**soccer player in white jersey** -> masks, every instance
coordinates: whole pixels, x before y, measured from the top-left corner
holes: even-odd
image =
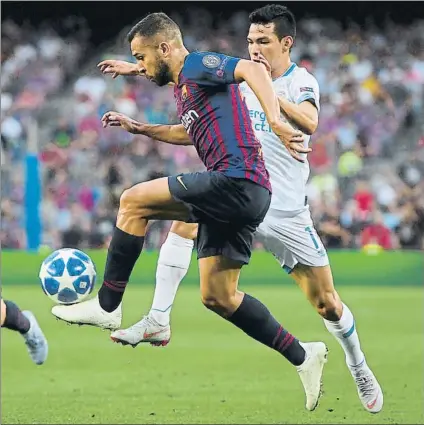
[[[267,168],[270,174],[273,191],[271,206],[265,219],[257,231],[257,236],[277,259],[284,270],[290,274],[323,319],[326,328],[337,340],[345,352],[347,365],[357,387],[359,397],[365,409],[373,414],[381,411],[383,404],[383,395],[380,385],[366,362],[360,343],[352,312],[341,300],[334,287],[332,274],[326,251],[314,228],[306,198],[306,185],[309,174],[309,167],[306,155],[296,152],[296,147],[289,151],[272,131],[267,123],[261,105],[247,85],[241,84],[240,89],[249,108],[252,124],[262,145]],[[290,53],[296,34],[295,18],[286,7],[279,5],[268,5],[255,10],[250,16],[250,27],[247,39],[251,59],[263,63],[272,75],[282,114],[293,127],[299,129],[305,134],[304,145],[308,146],[310,136],[317,129],[319,108],[319,88],[316,79],[306,70],[291,62]],[[171,334],[169,322],[171,309],[179,284],[186,274],[190,264],[194,238],[197,233],[197,225],[174,222],[159,255],[154,300],[149,314],[130,328],[113,332],[111,337],[114,341],[135,345],[141,342],[146,342],[156,345],[165,345],[169,342]],[[191,144],[183,126],[150,125],[138,123],[120,114],[112,113],[107,119],[131,132],[143,134],[164,142],[175,144]],[[119,61],[105,61],[99,65],[102,71],[113,76],[137,74],[134,65]]]

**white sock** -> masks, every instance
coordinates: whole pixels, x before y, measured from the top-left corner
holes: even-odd
[[[334,322],[324,319],[325,326],[330,333],[334,335],[337,340],[344,350],[346,357],[346,361],[349,366],[356,366],[360,364],[364,361],[364,355],[361,349],[360,343],[353,315],[347,306],[343,303],[343,310],[342,315],[339,321]]]
[[[183,238],[174,233],[170,232],[166,240],[160,250],[156,275],[156,286],[152,306],[149,315],[160,325],[165,326],[169,324],[171,310],[179,284],[185,276],[188,270],[191,261],[192,251],[194,243],[193,240]]]

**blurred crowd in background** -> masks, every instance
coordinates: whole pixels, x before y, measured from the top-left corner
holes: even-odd
[[[42,163],[43,200],[42,205],[43,237],[42,244],[51,247],[72,246],[84,249],[106,247],[110,239],[121,191],[135,183],[171,174],[204,169],[193,147],[178,147],[159,143],[142,136],[126,134],[122,129],[102,129],[100,119],[107,110],[119,111],[140,121],[152,123],[177,123],[172,88],[159,88],[140,77],[120,77],[114,80],[101,74],[96,68],[98,61],[108,58],[131,60],[123,33],[93,52],[88,42],[89,27],[79,18],[68,18],[54,24],[47,23],[36,28],[19,27],[9,21],[2,24],[1,133],[2,164],[1,237],[2,248],[25,248],[23,199],[24,157],[27,147],[29,121],[35,118],[39,128],[39,153]],[[316,227],[328,248],[357,248],[375,243],[387,249],[424,249],[424,19],[403,27],[390,23],[380,30],[369,23],[366,28],[353,25],[343,29],[336,20],[305,19],[298,22],[298,37],[292,53],[292,60],[312,72],[320,84],[321,96],[320,124],[311,141],[313,150],[309,157],[311,175],[308,185],[308,197]],[[225,19],[215,19],[209,12],[193,9],[172,17],[182,25],[186,46],[192,50],[209,50],[247,57],[248,12],[241,11]],[[170,223],[152,222],[148,234],[147,247],[156,248],[163,242]]]

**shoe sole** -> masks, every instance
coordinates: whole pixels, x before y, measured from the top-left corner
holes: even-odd
[[[57,316],[55,316],[57,321],[60,321],[65,323],[70,326],[72,325],[83,326],[87,326],[99,328],[99,329],[104,330],[114,331],[120,328],[119,327],[105,327],[87,323],[77,322],[70,322]]]
[[[144,343],[148,343],[152,346],[159,347],[161,346],[165,346],[169,344],[170,340],[156,341],[141,340],[141,341],[135,344],[132,344],[127,341],[114,337],[111,336],[110,339],[114,342],[120,344],[124,346],[130,345],[134,348],[135,348],[140,344]]]
[[[312,411],[316,410],[319,405],[320,400],[324,393],[323,376],[323,372],[325,364],[328,362],[328,355],[329,351],[327,346],[325,344],[325,351],[322,356],[321,361],[322,367],[321,371],[320,384],[320,389],[316,404],[315,404],[313,408],[307,410],[312,412]]]

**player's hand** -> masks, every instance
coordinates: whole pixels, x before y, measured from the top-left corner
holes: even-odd
[[[276,135],[278,136],[293,158],[300,162],[305,162],[305,160],[301,154],[306,154],[312,151],[312,149],[304,146],[304,134],[300,131],[293,128],[289,125],[280,121],[273,130]]]
[[[253,58],[253,61],[256,62],[260,63],[264,65],[266,69],[270,76],[271,74],[271,66],[267,60],[262,54],[259,54]]]
[[[120,127],[130,133],[134,134],[138,134],[140,127],[140,123],[130,118],[123,114],[117,112],[109,111],[103,115],[101,120],[104,128],[109,127]]]
[[[124,61],[116,60],[106,60],[101,62],[97,65],[100,70],[104,74],[112,74],[112,78],[115,78],[120,75],[131,76],[138,75],[139,73],[137,64],[132,63]]]

